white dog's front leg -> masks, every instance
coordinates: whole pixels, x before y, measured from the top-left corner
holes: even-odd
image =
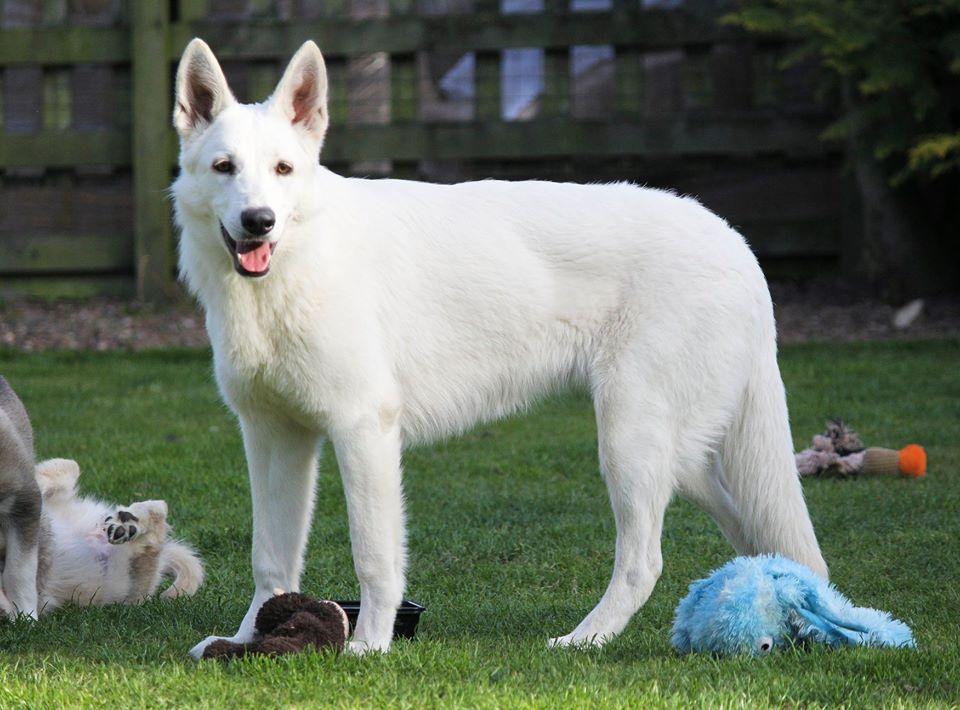
[[[248,643],[254,639],[256,616],[263,603],[279,591],[299,591],[300,578],[312,512],[317,465],[319,437],[314,433],[267,416],[240,416],[249,471],[253,509],[253,533],[252,560],[255,591],[249,608],[236,634],[226,639],[238,643]],[[209,637],[189,651],[196,658],[200,658],[205,648],[220,637]]]
[[[350,652],[361,654],[370,651],[387,651],[391,643],[396,612],[403,596],[405,565],[405,537],[400,458],[401,448],[399,432],[394,428],[385,432],[378,423],[369,423],[332,434],[347,501],[352,548],[355,568],[360,583],[361,606],[354,635],[349,647]]]

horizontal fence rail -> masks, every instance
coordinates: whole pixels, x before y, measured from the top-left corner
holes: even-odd
[[[423,50],[488,51],[530,47],[565,48],[577,45],[613,45],[644,50],[669,49],[744,40],[743,34],[738,30],[680,10],[642,9],[638,3],[636,7],[590,12],[569,11],[505,14],[492,11],[433,16],[406,14],[360,19],[335,17],[317,21],[295,22],[272,19],[251,19],[241,24],[201,19],[170,24],[166,59],[177,60],[184,46],[194,36],[204,37],[224,60],[288,58],[306,39],[314,39],[327,57],[355,56],[375,52],[402,54]],[[0,67],[21,64],[71,64],[83,62],[123,63],[132,60],[128,28],[123,27],[52,27],[5,29],[0,50]]]
[[[70,16],[66,3],[0,0],[0,206],[25,218],[0,214],[0,278],[4,287],[20,282],[35,291],[40,276],[52,275],[95,291],[135,282],[141,297],[155,298],[170,294],[173,249],[165,191],[176,162],[176,140],[169,126],[174,65],[190,37],[201,36],[213,47],[240,99],[263,100],[278,79],[284,63],[306,38],[317,40],[329,65],[332,125],[320,160],[350,173],[408,175],[439,179],[488,175],[600,179],[644,177],[650,169],[670,184],[699,196],[742,228],[762,258],[836,260],[840,252],[840,190],[835,157],[818,139],[826,120],[801,73],[782,72],[776,64],[790,43],[786,37],[754,38],[717,21],[716,8],[709,2],[666,9],[619,1],[587,13],[553,1],[535,12],[507,12],[509,3],[449,3],[460,14],[436,14],[439,4],[344,2],[333,16],[297,18],[290,11],[298,2],[100,2],[97,23]],[[791,204],[766,213],[756,199],[764,191]],[[783,165],[796,165],[798,180],[783,170]],[[105,209],[111,212],[107,224],[97,225]]]
[[[654,157],[792,155],[807,157],[826,154],[817,139],[824,126],[821,119],[787,121],[773,117],[758,118],[728,118],[648,121],[640,128],[630,122],[612,122],[596,125],[549,119],[527,123],[496,123],[488,125],[394,124],[379,126],[334,126],[327,137],[321,158],[325,162],[390,160],[415,161],[428,157],[435,159],[469,159],[550,158],[576,156],[616,157],[625,155]],[[33,135],[6,136],[0,144],[0,168],[43,166],[50,168],[72,168],[90,166],[128,167],[131,162],[131,131],[81,134],[48,131]],[[167,143],[165,160],[172,165],[176,160],[176,150],[172,138]]]

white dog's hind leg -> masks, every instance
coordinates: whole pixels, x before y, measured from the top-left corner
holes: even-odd
[[[648,412],[640,413],[640,403],[636,401],[637,388],[614,385],[607,388],[607,394],[597,394],[597,416],[600,464],[608,489],[617,527],[614,570],[606,591],[598,604],[570,634],[549,640],[551,646],[601,645],[620,633],[649,596],[662,571],[661,534],[664,514],[673,490],[674,467],[670,413],[665,403],[651,401],[650,392],[644,392],[643,406]]]
[[[396,611],[402,600],[405,568],[405,536],[400,457],[401,447],[398,428],[394,425],[386,430],[378,422],[365,422],[346,431],[331,432],[343,480],[348,510],[354,564],[361,588],[361,606],[353,638],[348,647],[349,652],[361,654],[371,651],[387,651],[391,644]]]
[[[741,525],[739,512],[724,483],[722,466],[719,455],[715,453],[710,456],[710,463],[701,469],[698,475],[683,478],[680,483],[681,487],[681,495],[700,507],[714,519],[728,541],[739,555],[751,555],[756,554],[755,548],[748,541]]]
[[[255,592],[249,608],[236,634],[226,639],[238,643],[249,643],[255,637],[255,621],[261,605],[278,591],[298,591],[313,506],[318,454],[319,436],[288,422],[282,422],[257,412],[254,416],[241,415],[241,423],[249,471],[253,509],[253,535],[252,558]],[[190,650],[192,657],[200,659],[207,645],[222,637],[210,636]]]

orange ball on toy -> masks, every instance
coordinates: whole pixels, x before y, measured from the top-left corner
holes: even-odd
[[[867,475],[901,475],[906,477],[917,478],[923,477],[926,472],[927,458],[925,450],[917,444],[911,444],[898,451],[877,447],[867,448],[864,452],[862,467],[860,473]]]
[[[919,478],[926,474],[927,460],[927,456],[925,450],[920,445],[914,444],[910,444],[900,450],[898,458],[899,469],[903,475]]]

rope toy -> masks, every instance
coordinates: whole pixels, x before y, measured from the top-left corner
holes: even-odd
[[[926,475],[927,455],[922,446],[910,444],[899,450],[876,447],[864,448],[857,434],[840,419],[836,418],[828,421],[826,431],[822,434],[814,436],[811,447],[796,454],[796,465],[800,476],[827,476],[850,477],[858,475],[873,476],[902,476],[910,478],[920,478]]]

